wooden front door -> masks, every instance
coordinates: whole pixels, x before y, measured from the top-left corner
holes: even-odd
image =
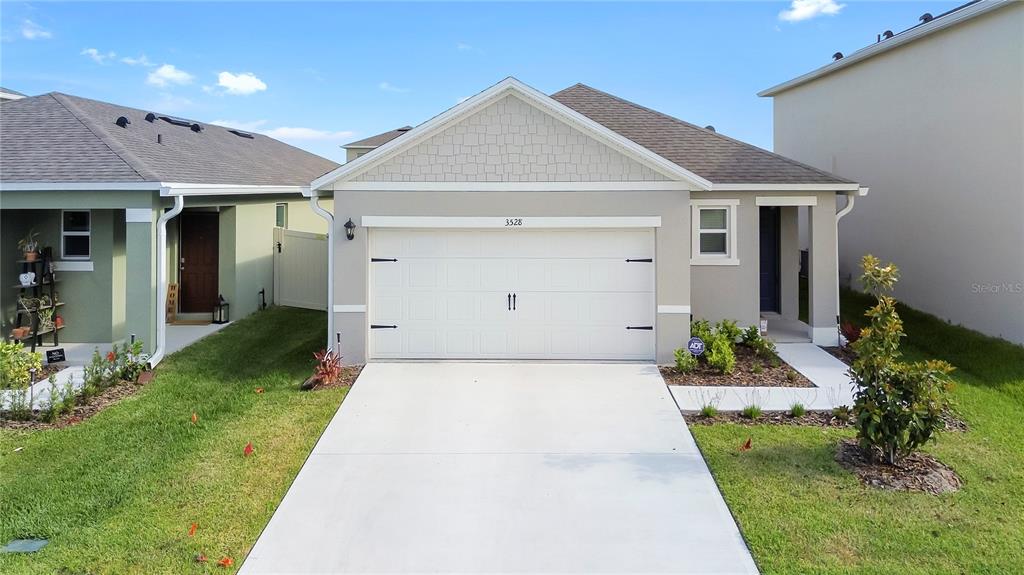
[[[214,212],[186,212],[181,215],[179,268],[180,284],[180,312],[185,313],[211,313],[218,298],[219,214]]]

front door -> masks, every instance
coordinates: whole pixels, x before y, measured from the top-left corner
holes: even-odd
[[[760,229],[759,241],[760,245],[760,311],[780,312],[780,208],[774,207],[762,206],[759,213]]]
[[[211,313],[218,298],[218,290],[219,214],[215,212],[185,212],[181,215],[179,268],[180,284],[180,312],[185,313]]]

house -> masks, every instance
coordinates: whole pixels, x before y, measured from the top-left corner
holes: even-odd
[[[874,44],[760,93],[774,99],[774,150],[785,155],[854,180],[870,180],[874,191],[840,226],[840,270],[844,283],[858,276],[858,260],[867,252],[898,264],[903,274],[894,294],[907,304],[987,334],[1024,344],[1024,101],[1024,6],[1021,2],[984,1],[970,3],[944,14],[922,16],[918,25],[896,34],[886,30]]]
[[[512,358],[672,361],[674,350],[687,344],[691,318],[732,319],[747,327],[767,318],[769,333],[836,345],[838,298],[836,255],[837,220],[850,210],[854,196],[867,192],[859,184],[580,84],[548,96],[510,77],[412,129],[393,131],[348,147],[357,157],[311,183],[310,196],[335,198],[330,251],[330,330],[345,362],[411,358],[507,359]],[[808,209],[810,239],[807,324],[799,321],[797,208]]]
[[[8,89],[0,86],[0,104],[8,101],[17,100],[26,97],[26,95],[17,91]]]
[[[59,342],[111,343],[137,335],[160,361],[168,311],[180,320],[210,321],[216,304],[226,299],[230,319],[238,319],[274,301],[275,228],[326,232],[326,222],[311,209],[301,192],[310,180],[339,166],[334,162],[262,135],[59,93],[52,93],[5,102],[0,120],[0,298],[7,337],[17,319],[18,295],[33,293],[21,288],[21,273],[32,272],[38,284],[44,267],[26,261],[17,243],[34,229],[56,272],[60,319]],[[169,284],[178,286],[177,297],[167,295]]]

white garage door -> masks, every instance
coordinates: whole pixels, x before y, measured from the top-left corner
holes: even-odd
[[[654,356],[655,278],[653,229],[573,230],[416,230],[374,229],[370,236],[370,353],[373,358],[419,358],[500,359],[504,358],[653,360]]]

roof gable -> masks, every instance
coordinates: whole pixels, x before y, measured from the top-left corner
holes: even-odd
[[[311,188],[319,189],[338,182],[360,180],[364,178],[379,178],[381,174],[378,167],[426,142],[437,135],[510,96],[562,123],[601,146],[629,159],[651,173],[650,178],[685,182],[697,189],[710,189],[710,182],[667,160],[604,126],[569,108],[513,78],[508,78],[409,131],[404,135],[388,142],[360,157],[313,181]],[[489,181],[485,176],[476,181]]]

